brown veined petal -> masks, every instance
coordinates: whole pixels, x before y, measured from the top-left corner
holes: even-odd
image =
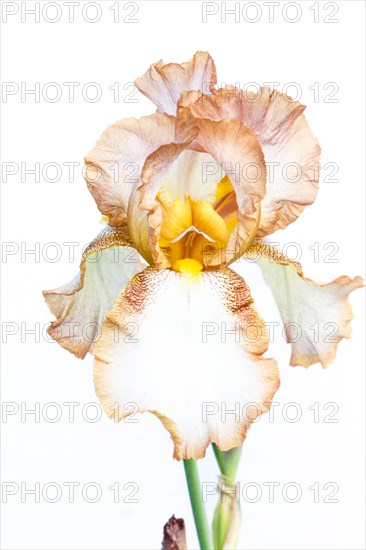
[[[205,93],[209,93],[217,81],[214,61],[208,53],[199,51],[195,54],[193,58],[187,62],[179,64],[175,63],[164,64],[161,60],[159,62],[152,64],[145,74],[141,77],[136,79],[135,83],[139,90],[151,100],[157,107],[159,111],[174,115],[176,114],[177,104],[179,98],[182,92],[186,90],[198,90]]]
[[[364,286],[363,279],[358,276],[352,279],[347,276],[342,276],[327,284],[316,283],[304,276],[300,264],[292,261],[275,248],[264,242],[252,243],[246,252],[247,257],[255,260],[262,272],[264,279],[271,289],[280,312],[285,328],[287,340],[292,345],[291,366],[302,366],[307,367],[312,364],[320,362],[324,368],[334,360],[339,342],[344,338],[349,338],[351,334],[351,321],[353,317],[348,297],[351,292]]]
[[[43,292],[47,304],[51,312],[57,318],[51,324],[48,330],[49,335],[63,347],[80,358],[84,358],[87,352],[91,351],[107,313],[112,307],[121,290],[132,276],[146,267],[141,262],[129,239],[126,229],[116,228],[111,228],[107,226],[99,234],[86,248],[81,261],[79,274],[67,284],[56,289]]]
[[[232,86],[227,89],[219,89],[211,97],[189,93],[184,93],[180,99],[180,105],[187,105],[193,116],[209,118],[216,121],[229,118],[236,118],[256,134],[263,150],[268,173],[266,194],[261,205],[261,219],[257,234],[258,237],[263,237],[294,222],[306,207],[314,202],[318,189],[320,148],[303,114],[305,107],[288,96],[266,87],[260,88],[257,94],[239,90]]]
[[[129,199],[138,186],[143,165],[147,157],[155,150],[163,144],[174,141],[175,131],[175,118],[164,114],[155,114],[150,116],[143,117],[138,120],[133,118],[120,120],[107,128],[95,146],[85,158],[86,169],[85,178],[89,189],[95,200],[100,211],[109,218],[109,225],[116,227],[125,225]]]
[[[242,444],[251,423],[259,414],[268,410],[273,396],[279,385],[277,363],[272,359],[264,359],[263,354],[268,348],[268,337],[264,323],[255,310],[249,289],[242,278],[228,268],[202,273],[190,279],[174,271],[149,268],[135,276],[120,295],[113,309],[108,314],[99,339],[94,348],[95,362],[95,386],[100,403],[109,417],[120,420],[133,412],[127,404],[135,403],[134,412],[150,412],[156,415],[170,433],[174,443],[174,458],[179,459],[202,458],[210,442],[215,442],[221,450],[228,450]]]

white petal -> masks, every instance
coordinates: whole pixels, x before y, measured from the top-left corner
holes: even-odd
[[[106,413],[112,418],[121,419],[135,411],[148,411],[157,415],[171,434],[175,446],[174,455],[176,459],[204,457],[206,447],[213,441],[223,450],[241,445],[252,420],[262,412],[267,411],[279,383],[276,362],[272,359],[263,359],[262,355],[267,349],[267,334],[264,324],[255,311],[249,290],[242,278],[228,268],[222,270],[202,273],[197,279],[189,280],[174,271],[148,268],[133,279],[121,294],[103,326],[101,337],[95,345],[95,384],[98,397]],[[224,413],[231,410],[237,414]]]

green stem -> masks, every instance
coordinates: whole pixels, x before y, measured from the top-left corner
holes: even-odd
[[[220,469],[221,474],[224,475],[225,475],[226,471],[225,464],[225,457],[224,452],[220,451],[215,443],[212,444],[212,445],[215,456],[216,459]]]
[[[211,532],[208,525],[205,508],[202,499],[202,492],[198,469],[196,461],[192,459],[188,460],[184,460],[184,466],[188,488],[192,509],[201,550],[212,550],[213,545]]]

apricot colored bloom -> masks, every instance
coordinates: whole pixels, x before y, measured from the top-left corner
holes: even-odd
[[[304,276],[301,268],[263,240],[277,230],[286,228],[313,202],[317,194],[320,148],[304,116],[304,106],[279,92],[263,87],[255,94],[229,87],[217,90],[215,64],[209,54],[198,51],[191,61],[181,64],[154,63],[135,84],[157,107],[157,113],[138,119],[123,119],[108,127],[85,160],[87,185],[108,224],[83,254],[79,275],[66,286],[44,293],[48,305],[56,318],[49,331],[54,340],[82,359],[88,351],[94,354],[95,388],[102,407],[109,416],[121,419],[135,411],[126,404],[136,402],[139,412],[153,412],[172,435],[175,459],[201,458],[212,441],[223,451],[242,444],[252,420],[268,409],[280,382],[276,360],[263,357],[268,347],[267,328],[255,308],[249,287],[229,265],[243,255],[256,261],[273,293],[284,323],[296,323],[302,328],[302,339],[292,343],[291,365],[307,366],[319,362],[325,367],[333,360],[340,339],[350,336],[351,309],[347,298],[351,291],[362,286],[362,279],[343,276],[327,284],[317,284]],[[204,337],[203,327],[209,322],[240,333],[240,338]],[[203,414],[205,404],[225,404],[227,411],[236,409],[247,411],[239,423],[235,415]],[[322,331],[329,320],[337,324],[339,330],[331,343]],[[271,178],[267,177],[267,166],[276,162],[280,167]],[[317,321],[321,331],[316,343],[310,327]],[[134,248],[149,265],[144,265],[133,253]]]

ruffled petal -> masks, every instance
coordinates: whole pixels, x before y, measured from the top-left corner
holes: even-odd
[[[300,264],[292,261],[267,243],[259,242],[251,244],[246,253],[249,258],[255,259],[262,272],[266,283],[270,286],[284,323],[287,340],[292,345],[291,366],[302,366],[307,367],[312,364],[320,362],[324,368],[334,360],[339,342],[344,338],[349,338],[351,334],[351,321],[353,317],[351,307],[348,300],[348,295],[354,290],[365,286],[362,278],[358,276],[352,279],[347,276],[342,276],[327,284],[316,283],[304,276]]]
[[[140,176],[144,162],[149,155],[163,144],[174,141],[175,131],[175,118],[164,114],[156,114],[138,119],[124,119],[107,128],[93,149],[85,158],[86,169],[85,178],[89,189],[95,200],[100,211],[109,218],[109,225],[116,227],[125,225],[129,200],[132,194],[136,194],[136,189],[140,181]]]
[[[161,205],[157,199],[157,195],[162,189],[163,195],[174,197],[174,192],[178,192],[182,201],[185,194],[189,194],[192,199],[214,201],[218,184],[227,174],[235,191],[235,199],[238,211],[237,215],[238,223],[231,235],[227,247],[221,248],[214,247],[212,252],[205,253],[204,263],[208,266],[216,266],[232,262],[239,256],[245,243],[251,238],[258,227],[261,201],[265,194],[266,169],[263,154],[259,143],[254,133],[237,120],[224,120],[217,122],[206,119],[194,119],[187,117],[187,109],[181,108],[179,115],[179,142],[161,146],[148,157],[143,168],[139,190],[141,198],[139,208],[149,211],[150,247],[154,263],[160,268],[169,267],[169,262],[159,247],[160,228],[163,218]],[[198,144],[200,151],[191,150],[193,144]],[[188,122],[184,129],[180,123],[182,118]],[[132,239],[137,242],[132,233]]]
[[[162,60],[151,65],[147,72],[141,77],[136,79],[135,83],[139,90],[151,100],[157,107],[159,111],[174,115],[176,114],[177,102],[182,92],[186,90],[198,90],[207,94],[216,83],[216,70],[214,62],[210,55],[206,52],[198,51],[193,58],[187,62],[180,64],[174,63],[164,64]]]
[[[236,118],[256,134],[263,150],[268,173],[266,194],[261,205],[261,218],[257,236],[262,237],[287,226],[297,219],[306,206],[314,202],[318,189],[320,148],[303,114],[305,107],[288,96],[266,87],[260,88],[257,94],[242,91],[230,86],[228,89],[220,89],[210,96],[194,93],[184,93],[180,99],[180,105],[187,106],[194,116],[208,118],[216,121],[224,119]]]
[[[56,289],[43,292],[47,305],[56,319],[50,326],[48,330],[49,335],[63,347],[80,358],[84,358],[87,352],[91,351],[107,313],[112,307],[121,290],[133,275],[147,267],[139,262],[138,255],[132,246],[126,230],[106,227],[87,247],[82,257],[79,274],[71,281],[65,285]]]
[[[217,165],[229,178],[235,191],[239,212],[245,220],[256,213],[259,204],[266,192],[266,171],[263,154],[259,143],[254,133],[237,120],[222,120],[217,122],[206,119],[196,119],[195,124],[199,130],[196,140],[205,150],[209,152],[216,161]]]
[[[131,196],[130,206],[128,216],[130,222],[133,241],[137,243],[137,248],[141,254],[144,246],[148,249],[151,254],[151,263],[153,263],[160,269],[170,267],[170,263],[161,249],[159,243],[161,228],[163,221],[163,211],[157,197],[160,187],[164,187],[164,180],[167,176],[182,152],[185,151],[190,143],[172,143],[162,146],[151,154],[147,159],[144,166],[141,178],[142,183],[138,189],[138,195]],[[133,222],[135,218],[144,215],[145,223],[148,224],[148,240],[144,243],[137,232],[138,230]]]
[[[237,225],[231,236],[225,251],[219,251],[210,258],[209,254],[206,259],[206,265],[212,266],[219,265],[223,263],[230,264],[241,255],[246,243],[252,239],[257,230],[260,217],[260,208],[261,202],[266,192],[266,177],[267,173],[262,149],[257,138],[253,132],[242,124],[239,120],[231,119],[216,121],[201,118],[197,118],[193,121],[199,132],[195,140],[203,149],[211,154],[216,163],[217,169],[221,169],[223,173],[229,178],[235,192],[235,206],[237,206]],[[185,112],[185,107],[180,110]]]
[[[199,274],[191,278],[170,270],[158,270],[150,267],[133,278],[120,295],[113,309],[108,314],[99,339],[94,348],[95,362],[95,386],[100,403],[109,417],[120,420],[134,412],[151,412],[159,418],[170,433],[174,443],[174,458],[179,459],[202,458],[209,443],[215,442],[222,451],[242,444],[251,423],[259,414],[268,410],[273,396],[279,385],[277,364],[273,359],[264,359],[263,354],[268,346],[267,332],[264,323],[255,310],[249,289],[241,277],[228,268]]]

